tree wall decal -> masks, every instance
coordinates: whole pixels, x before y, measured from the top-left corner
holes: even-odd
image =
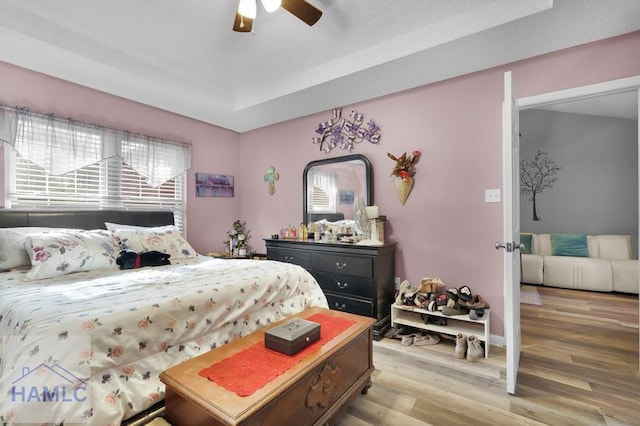
[[[547,153],[538,150],[537,153],[533,159],[524,159],[520,161],[520,193],[523,195],[530,195],[529,199],[533,204],[533,221],[539,221],[540,219],[537,214],[536,203],[536,196],[541,193],[547,188],[552,188],[557,179],[557,172],[563,168],[550,159]]]

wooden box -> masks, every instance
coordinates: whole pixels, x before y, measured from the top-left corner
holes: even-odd
[[[269,348],[288,355],[292,355],[308,346],[320,338],[320,324],[299,318],[282,325],[271,329],[265,332],[265,347]]]

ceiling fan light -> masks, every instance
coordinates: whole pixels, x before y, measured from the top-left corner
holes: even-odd
[[[262,3],[265,10],[270,13],[276,11],[281,5],[281,0],[262,0]]]
[[[246,18],[255,19],[257,10],[256,0],[240,0],[238,8],[238,13]]]

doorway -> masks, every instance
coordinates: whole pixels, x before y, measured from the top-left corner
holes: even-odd
[[[549,93],[518,99],[515,107],[519,110],[524,110],[597,97],[599,96],[632,91],[635,93],[636,109],[640,99],[640,76],[627,78]],[[505,333],[507,349],[515,350],[516,354],[512,357],[507,357],[507,376],[513,376],[512,384],[507,381],[507,392],[515,393],[520,347],[520,324],[519,313],[520,305],[516,306],[510,293],[505,292],[505,318],[518,318],[515,327],[516,333]],[[519,202],[519,188],[517,184],[510,187],[505,186],[505,211],[514,209],[514,204]],[[509,155],[504,155],[504,163],[505,175],[511,176],[512,172],[517,165]],[[509,274],[505,273],[504,289],[513,289],[517,284]],[[511,262],[514,256],[505,256],[504,271],[512,270]],[[511,230],[505,226],[504,241],[517,241],[512,239]],[[518,221],[512,229],[519,229],[520,221],[519,215],[513,219]],[[516,128],[519,115],[517,112],[508,128],[515,122]],[[507,87],[507,75],[505,75],[505,87]],[[640,137],[640,123],[637,133]],[[640,174],[637,178],[640,187]],[[640,338],[637,344],[640,350]],[[637,242],[638,238],[637,232],[635,236]],[[510,86],[510,72],[508,78]],[[507,124],[503,121],[503,126]],[[639,210],[640,206],[636,206]]]

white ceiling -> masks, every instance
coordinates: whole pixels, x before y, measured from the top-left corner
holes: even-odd
[[[259,4],[253,34],[231,31],[238,0],[0,0],[0,60],[236,131],[242,132],[506,63],[640,29],[640,0],[307,0],[324,12],[319,22],[311,28],[282,9],[268,15]]]
[[[633,91],[604,95],[554,104],[538,108],[544,110],[566,112],[578,114],[583,114],[634,120],[638,120],[638,90]]]

